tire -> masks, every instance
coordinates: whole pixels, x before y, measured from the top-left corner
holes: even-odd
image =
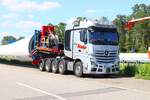
[[[58,73],[58,63],[57,59],[52,60],[52,64],[51,62],[52,66],[52,72],[54,73]]]
[[[47,72],[51,72],[52,71],[51,64],[51,60],[49,59],[47,59],[45,63],[45,69]]]
[[[39,67],[40,71],[45,71],[45,67],[44,60],[43,60],[39,63]]]
[[[82,77],[83,75],[83,66],[81,62],[76,62],[74,68],[74,74],[78,77]]]
[[[66,74],[67,71],[66,64],[65,60],[60,60],[58,64],[58,69],[60,74]]]

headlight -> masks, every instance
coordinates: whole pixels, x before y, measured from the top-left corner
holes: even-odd
[[[91,66],[93,67],[97,67],[98,66],[95,62],[91,62]]]
[[[118,61],[115,62],[115,67],[119,67],[120,62]]]
[[[98,66],[95,59],[91,58],[90,60],[92,68],[93,67],[98,67]]]

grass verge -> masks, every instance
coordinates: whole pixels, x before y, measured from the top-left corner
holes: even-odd
[[[24,66],[28,65],[32,65],[30,61],[21,61],[8,58],[9,59],[5,58],[0,58],[0,63],[5,64],[19,65],[26,65]]]
[[[143,79],[150,80],[150,63],[121,63],[120,66],[120,74],[123,76],[136,77],[134,78]]]

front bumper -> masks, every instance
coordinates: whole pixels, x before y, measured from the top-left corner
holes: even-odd
[[[116,64],[99,64],[97,67],[93,67],[89,68],[88,72],[85,74],[115,74],[119,73],[119,64],[117,67]]]

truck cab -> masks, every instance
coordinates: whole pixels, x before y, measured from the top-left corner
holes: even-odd
[[[81,76],[83,74],[114,74],[119,72],[119,47],[118,45],[119,41],[119,37],[115,26],[113,25],[104,25],[94,21],[86,20],[87,21],[82,21],[77,24],[79,25],[71,24],[73,25],[68,25],[66,28],[65,36],[64,51],[65,56],[72,60],[73,61],[70,60],[67,65],[67,69],[69,70],[73,70],[77,76]]]

